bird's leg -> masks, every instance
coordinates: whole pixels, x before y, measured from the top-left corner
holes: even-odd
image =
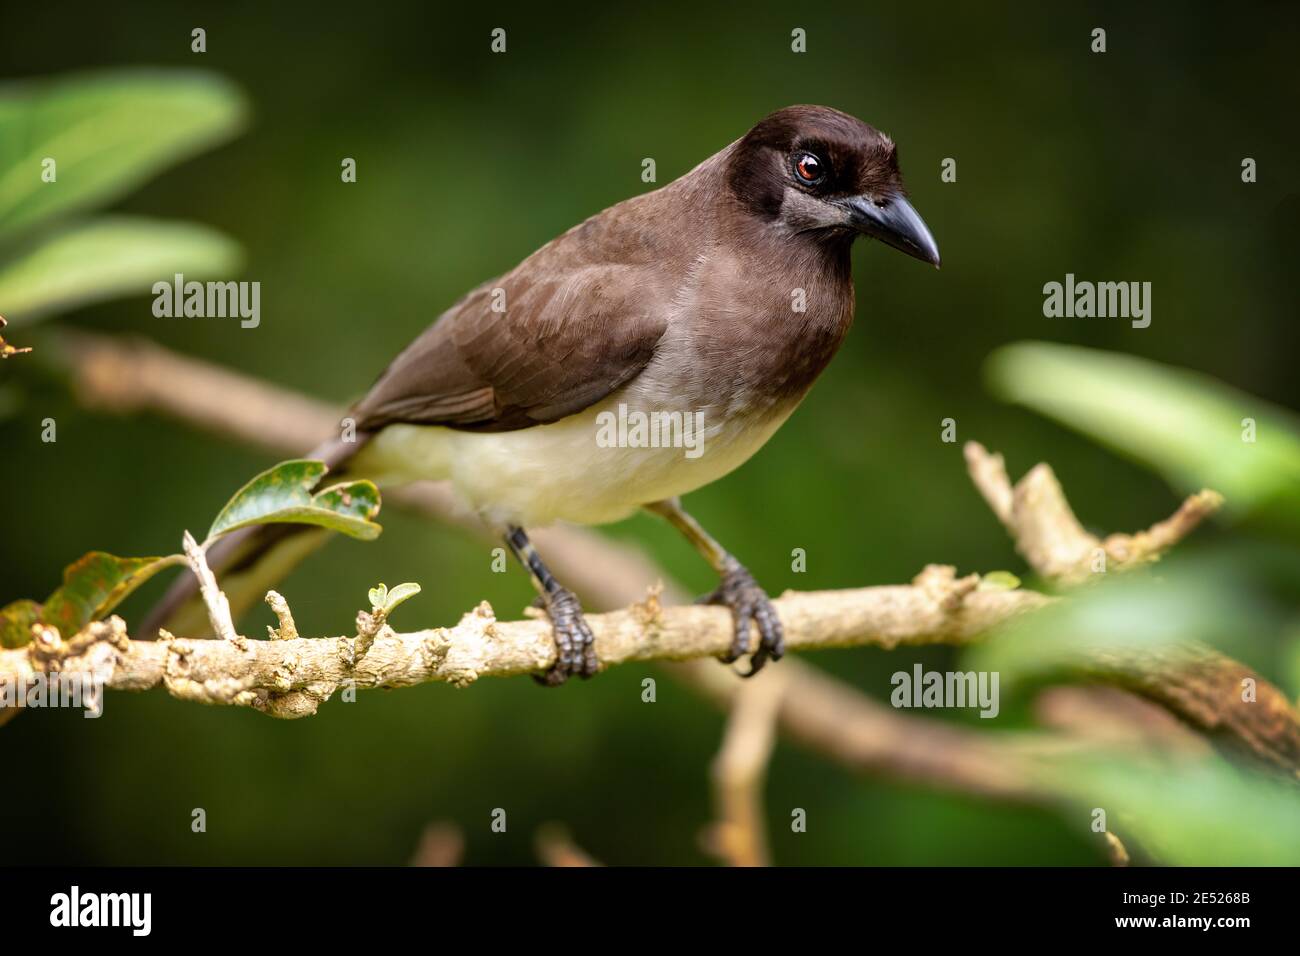
[[[721,583],[715,591],[699,600],[703,603],[724,605],[731,608],[735,630],[731,650],[721,659],[729,664],[748,651],[751,622],[757,626],[760,637],[759,647],[753,653],[750,671],[742,676],[748,677],[758,672],[768,660],[779,660],[784,654],[782,625],[768,597],[747,569],[703,529],[696,520],[683,510],[677,497],[646,505],[646,509],[663,517],[680,530],[721,576]]]
[[[551,620],[557,652],[557,661],[545,675],[535,675],[536,681],[548,686],[558,686],[574,675],[589,678],[598,671],[599,666],[594,647],[594,638],[576,596],[557,582],[538,554],[522,528],[508,525],[504,535],[505,541],[520,563],[527,569],[538,592],[541,605]]]

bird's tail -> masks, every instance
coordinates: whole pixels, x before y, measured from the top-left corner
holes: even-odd
[[[237,530],[222,538],[207,549],[206,558],[229,601],[232,617],[237,620],[309,555],[324,545],[333,533],[326,529],[306,525],[270,524]],[[185,573],[177,579],[163,597],[147,614],[140,629],[141,635],[152,636],[161,627],[188,636],[204,636],[211,629],[194,574]],[[331,469],[327,479],[331,485],[346,476],[348,463],[369,439],[370,435],[358,433],[355,441],[328,440],[304,457],[322,461]]]

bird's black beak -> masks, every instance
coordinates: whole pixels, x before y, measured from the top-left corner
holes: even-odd
[[[892,195],[879,202],[868,196],[855,196],[843,201],[849,213],[849,224],[863,234],[877,239],[909,255],[938,267],[940,263],[940,254],[936,243],[924,221],[908,201],[900,195]]]

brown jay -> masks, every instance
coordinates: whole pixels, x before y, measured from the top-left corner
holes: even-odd
[[[543,246],[511,270],[466,294],[400,353],[351,412],[358,438],[317,450],[336,470],[390,484],[420,479],[448,479],[461,499],[495,529],[529,572],[554,629],[558,657],[543,682],[556,685],[574,674],[589,678],[600,666],[577,598],[552,576],[523,529],[561,521],[595,525],[617,521],[644,507],[682,531],[721,576],[720,587],[704,600],[731,608],[735,630],[728,663],[750,651],[751,625],[758,632],[749,673],[783,656],[782,624],[766,595],[743,565],[681,508],[679,497],[732,471],[757,451],[794,410],[840,346],[855,313],[849,251],[855,238],[865,235],[938,267],[937,244],[903,192],[895,145],[888,137],[852,116],[823,106],[795,106],[777,111],[677,181],[604,210]],[[665,414],[699,426],[692,455],[678,442],[634,441],[635,431],[620,430],[616,443],[599,439],[614,414],[622,421]],[[282,530],[245,543],[262,553],[286,537]],[[251,561],[247,547],[239,562],[246,570]]]

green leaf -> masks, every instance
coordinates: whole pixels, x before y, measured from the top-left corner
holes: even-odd
[[[320,526],[364,540],[375,539],[382,528],[371,520],[380,510],[380,492],[372,482],[362,480],[335,485],[313,494],[312,490],[329,470],[323,462],[303,459],[283,462],[258,475],[235,494],[218,515],[208,532],[208,541],[242,527],[270,523],[302,523]]]
[[[994,391],[1003,398],[1035,409],[1156,470],[1179,492],[1193,492],[1207,486],[1226,495],[1226,508],[1238,514],[1265,509],[1300,529],[1300,423],[1285,410],[1202,375],[1123,354],[1041,342],[1024,342],[1005,347],[992,354],[986,370]],[[1254,422],[1253,442],[1246,423],[1247,418]]]
[[[1086,803],[1073,816],[1081,830],[1091,820],[1091,807],[1105,808],[1108,826],[1121,838],[1131,837],[1159,863],[1176,866],[1300,866],[1300,792],[1291,784],[1241,771],[1220,758],[1193,763],[1173,761],[1157,765],[1117,756],[1109,758],[1065,758],[1056,783]]]
[[[986,573],[981,579],[977,590],[981,591],[1014,590],[1020,587],[1021,581],[1015,574],[1004,570],[999,570]]]
[[[164,168],[232,136],[241,126],[246,113],[243,98],[230,83],[213,74],[188,70],[115,70],[50,79],[11,83],[0,87],[0,237],[7,237],[54,216],[114,201]],[[45,158],[55,159],[56,182],[45,182],[41,177]]]
[[[57,627],[65,638],[73,635],[87,624],[106,615],[132,592],[160,570],[184,562],[182,555],[162,557],[124,558],[103,552],[90,552],[64,570],[64,584],[46,600],[41,615],[42,622]]]
[[[373,613],[381,615],[385,617],[403,603],[421,592],[421,586],[415,583],[404,583],[395,587],[390,591],[383,582],[368,591],[368,595]]]
[[[400,605],[421,592],[421,586],[416,583],[403,583],[389,591],[384,605],[386,613],[390,613]]]
[[[176,272],[197,280],[231,275],[239,267],[241,255],[238,245],[216,231],[197,224],[165,222],[143,218],[111,216],[88,222],[73,223],[42,234],[15,251],[0,268],[0,300],[9,319],[16,325],[39,317],[43,313],[116,296],[151,294],[154,282],[169,281]]]
[[[11,603],[0,610],[0,647],[9,648],[22,647],[31,640],[31,626],[40,620],[41,605],[25,598]]]

